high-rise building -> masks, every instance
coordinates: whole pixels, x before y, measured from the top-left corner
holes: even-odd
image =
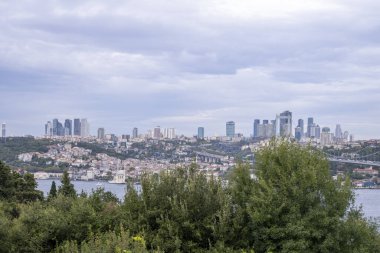
[[[323,126],[322,131],[320,138],[320,143],[322,146],[331,145],[332,141],[332,134],[330,132],[330,128],[328,127],[324,127]]]
[[[81,135],[82,137],[86,137],[90,136],[90,127],[88,122],[87,119],[83,118],[85,119],[81,119],[80,123],[81,129],[80,127],[81,131]]]
[[[198,127],[197,138],[200,139],[204,139],[204,127]]]
[[[288,137],[292,136],[292,112],[288,111],[283,111],[285,112],[280,113],[280,135],[284,137]]]
[[[300,130],[302,134],[301,136],[305,135],[304,134],[304,120],[303,119],[299,119],[298,122],[297,128],[298,127],[300,127]]]
[[[260,119],[255,119],[253,125],[253,135],[254,139],[256,137],[258,137],[258,127],[260,123]]]
[[[161,131],[160,126],[158,126],[154,128],[153,134],[153,138],[157,139],[161,138]]]
[[[298,142],[299,141],[302,139],[302,131],[301,127],[297,126],[295,129],[295,138]]]
[[[97,138],[103,140],[105,137],[105,129],[103,128],[98,128],[98,131]]]
[[[51,121],[47,121],[47,123],[45,125],[45,136],[52,136],[53,132],[53,129]]]
[[[308,119],[307,128],[307,137],[312,137],[311,134],[311,128],[314,124],[314,120],[313,117],[309,117]]]
[[[81,136],[81,123],[80,119],[76,118],[78,119],[74,119],[74,131],[73,131],[75,136]]]
[[[235,122],[233,121],[230,121],[226,122],[226,136],[229,137],[234,137],[235,135]]]
[[[137,138],[138,136],[138,128],[134,127],[136,128],[133,128],[132,134],[132,138]]]
[[[57,136],[64,136],[65,134],[65,129],[62,124],[62,123],[58,121],[57,126]]]
[[[4,123],[2,123],[2,139],[5,140],[6,138],[6,124]]]
[[[337,124],[335,130],[335,138],[338,139],[342,139],[343,135],[342,131],[341,126],[340,124]]]
[[[175,137],[175,129],[173,128],[165,128],[164,130],[163,137],[166,139],[174,139]]]
[[[72,134],[72,120],[70,119],[66,119],[64,125],[65,131],[65,135],[67,135],[71,136]]]
[[[53,134],[51,135],[56,136],[58,135],[58,123],[59,123],[58,119],[53,119],[53,132],[52,130]]]

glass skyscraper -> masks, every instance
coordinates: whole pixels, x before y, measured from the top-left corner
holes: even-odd
[[[235,135],[235,122],[233,121],[230,121],[226,122],[226,136],[229,137],[234,137]]]

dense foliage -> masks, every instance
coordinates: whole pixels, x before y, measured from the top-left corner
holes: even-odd
[[[364,218],[360,211],[352,208],[353,196],[348,182],[341,179],[334,181],[330,176],[328,162],[321,154],[308,148],[304,149],[295,144],[284,142],[272,142],[268,147],[256,154],[255,179],[251,178],[250,167],[244,164],[237,165],[227,184],[216,178],[209,177],[198,171],[195,165],[156,175],[146,175],[142,177],[141,184],[142,192],[137,192],[131,183],[122,203],[112,193],[99,189],[88,195],[83,193],[77,194],[71,184],[67,172],[62,179],[62,186],[58,189],[53,184],[47,199],[29,198],[37,193],[34,179],[28,175],[20,176],[0,162],[0,252],[200,252],[360,252],[380,252],[380,237],[375,225]],[[20,195],[21,188],[25,192]]]

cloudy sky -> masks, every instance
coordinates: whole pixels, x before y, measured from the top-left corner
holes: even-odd
[[[135,125],[142,132],[157,125],[176,128],[178,132],[188,135],[195,134],[197,126],[205,126],[206,135],[225,134],[225,121],[235,120],[237,131],[249,136],[252,132],[252,119],[273,119],[277,113],[287,110],[292,111],[294,120],[311,116],[322,126],[334,127],[339,122],[343,129],[354,133],[357,139],[380,138],[380,0],[171,0],[123,0],[92,1],[60,0],[45,1],[27,0],[9,1],[3,0],[0,4],[0,122],[6,122],[9,135],[43,135],[45,121],[55,118],[88,118],[94,135],[98,127],[105,127],[107,133],[130,133]]]

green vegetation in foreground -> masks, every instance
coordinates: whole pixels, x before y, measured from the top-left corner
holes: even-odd
[[[14,182],[14,175],[4,164],[0,163],[0,252],[201,252],[349,252],[380,252],[380,237],[375,225],[365,219],[360,211],[352,208],[353,196],[349,181],[333,181],[329,173],[329,165],[325,158],[315,150],[301,148],[297,144],[272,142],[269,146],[256,155],[256,181],[250,178],[248,165],[240,164],[232,173],[228,186],[224,188],[218,179],[208,178],[193,166],[178,169],[172,172],[163,172],[159,175],[145,175],[141,180],[143,192],[139,195],[131,186],[122,204],[112,193],[97,190],[88,196],[83,193],[76,195],[66,175],[62,180],[62,186],[58,189],[53,186],[47,199],[32,198],[22,199],[15,195],[17,186]],[[34,188],[29,187],[27,191],[35,192]]]

